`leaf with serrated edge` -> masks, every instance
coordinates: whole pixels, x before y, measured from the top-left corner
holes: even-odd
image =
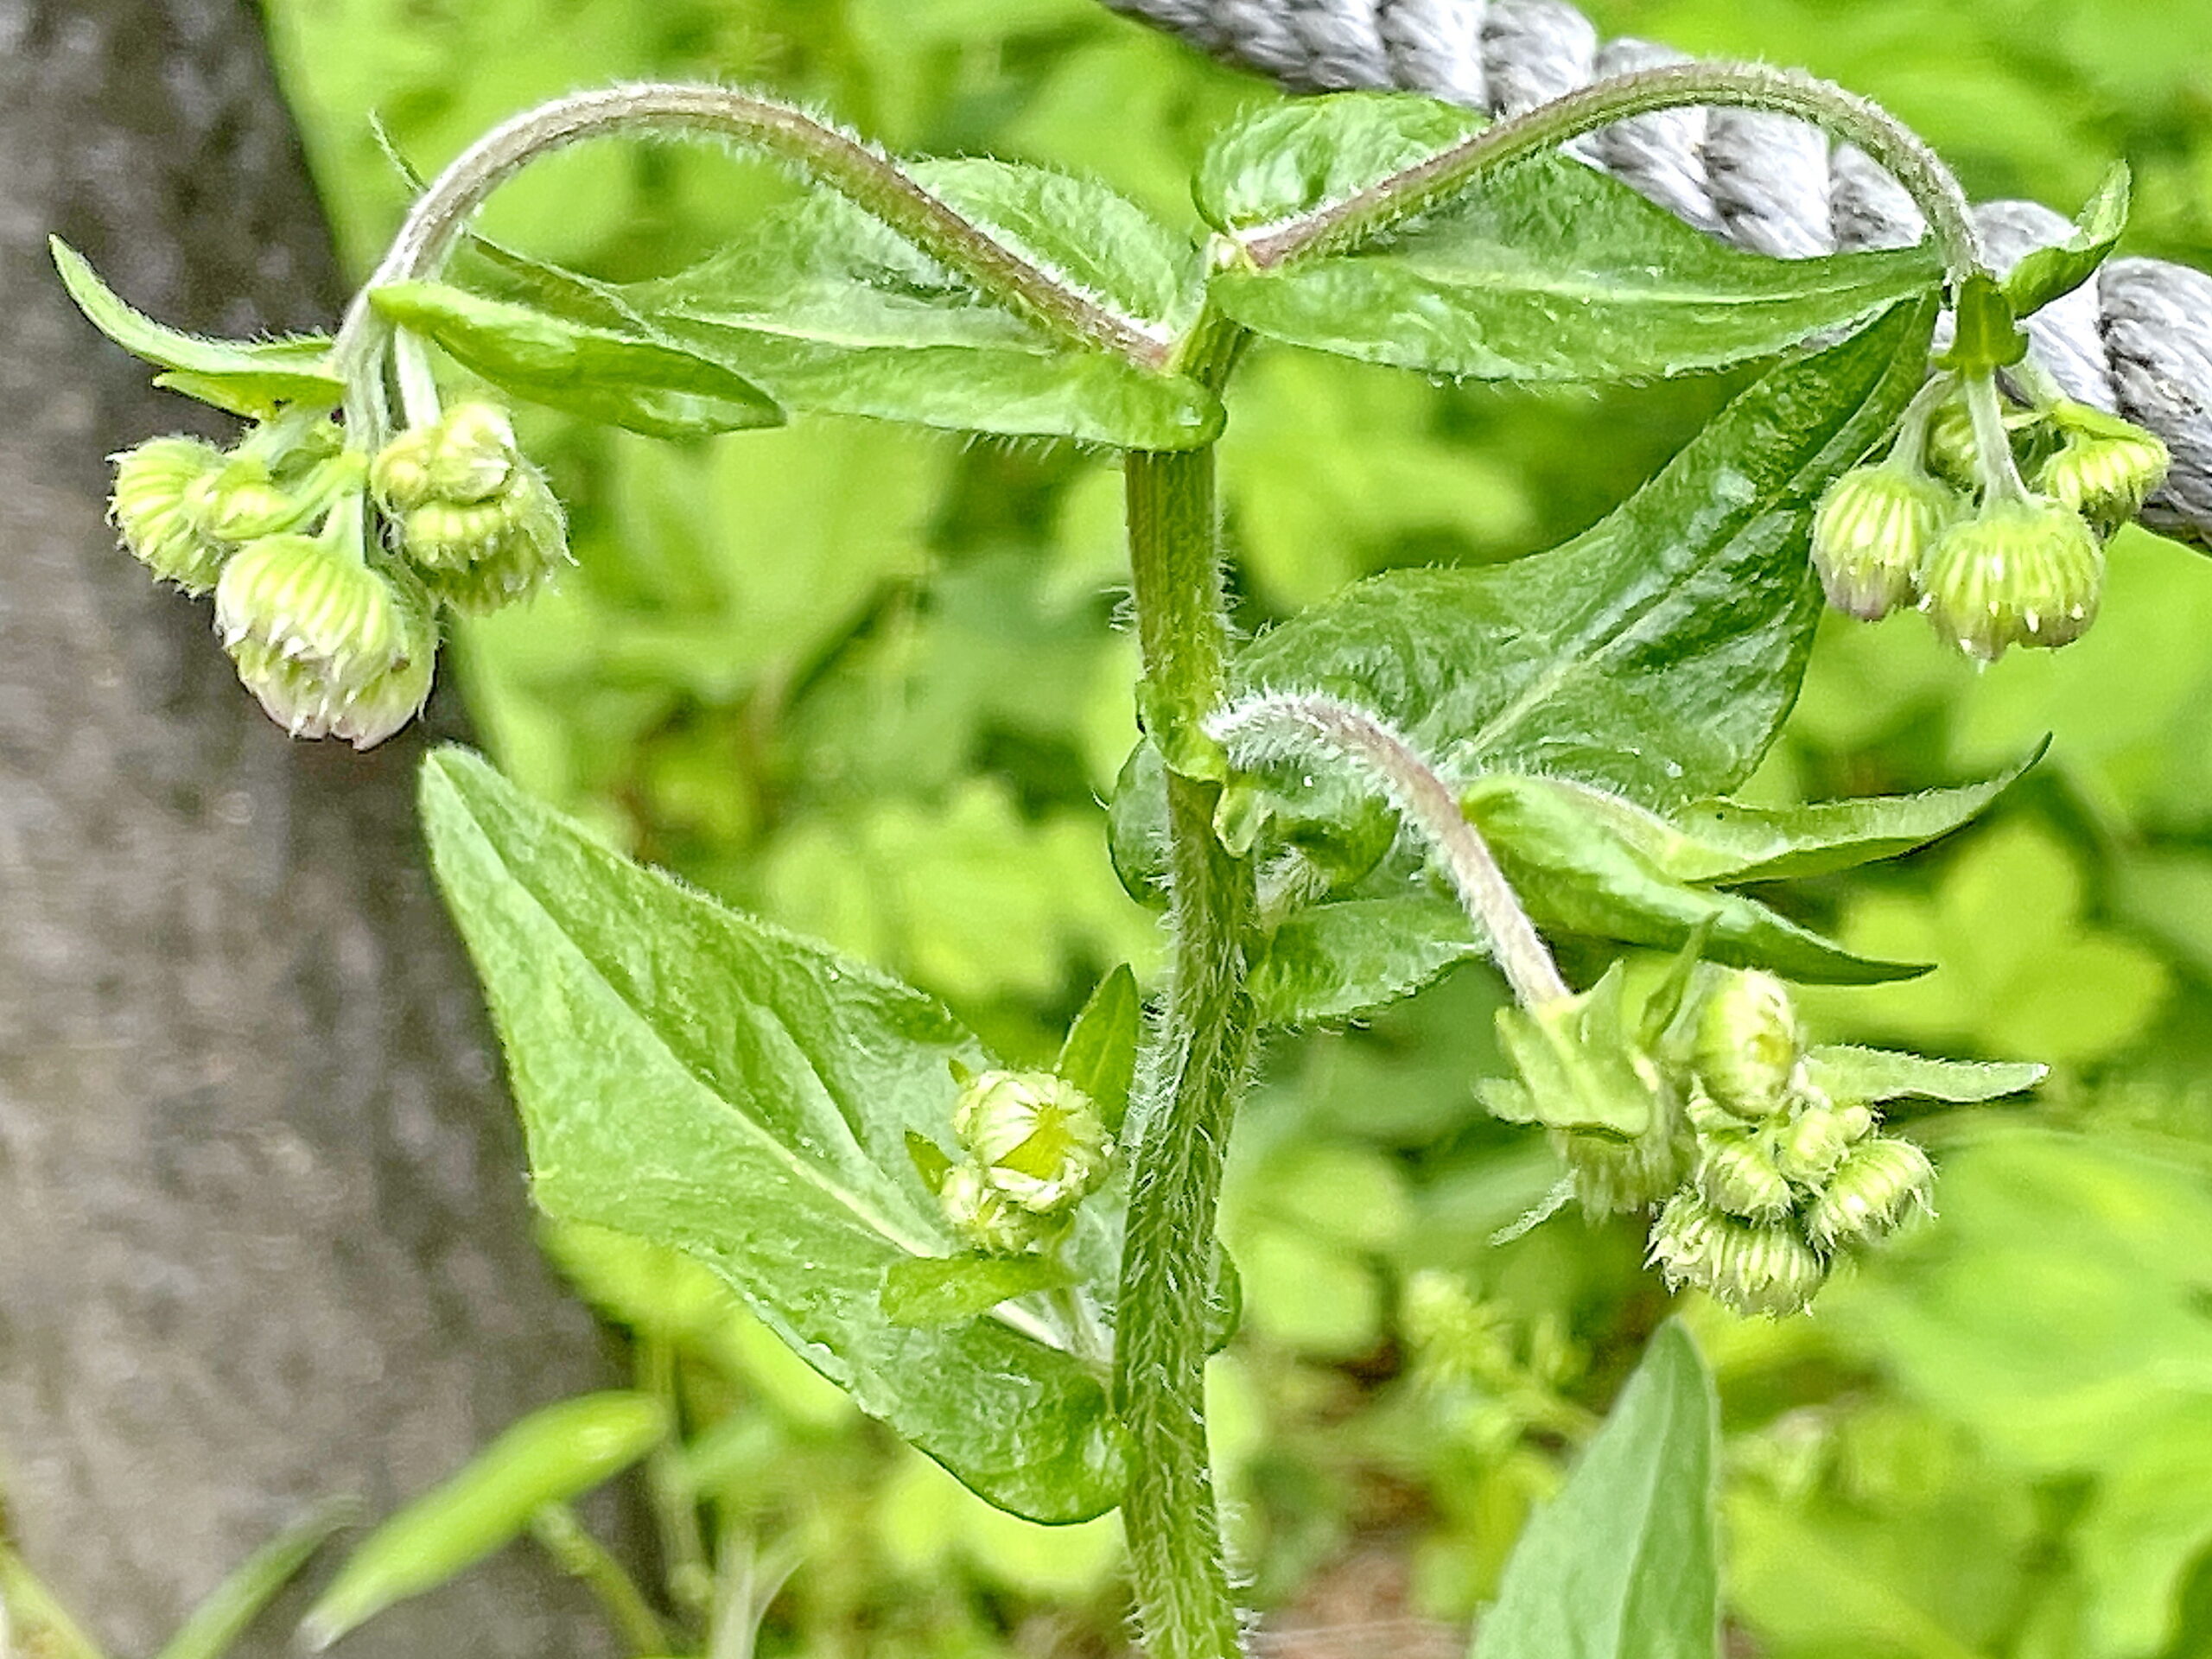
[[[2022,1062],[1972,1062],[1929,1058],[1910,1053],[1847,1046],[1819,1046],[1809,1050],[1805,1061],[1808,1080],[1834,1099],[1872,1102],[1915,1096],[1954,1104],[1978,1103],[2002,1098],[2033,1088],[2049,1074],[2048,1065]]]
[[[1639,1365],[1560,1494],[1529,1519],[1506,1567],[1497,1600],[1478,1625],[1471,1659],[1715,1659],[1720,1647],[1717,1517],[1718,1402],[1711,1378],[1690,1338],[1679,1323],[1669,1321],[1654,1335]]]
[[[911,1258],[893,1262],[887,1273],[880,1298],[885,1316],[893,1324],[911,1327],[943,1326],[976,1319],[1003,1303],[1024,1295],[1073,1286],[1075,1277],[1065,1266],[1042,1255],[1008,1256],[971,1255],[940,1258]]]
[[[899,1261],[958,1249],[908,1155],[906,1133],[931,1136],[948,1122],[956,1089],[947,1062],[987,1065],[981,1046],[937,1003],[872,969],[736,912],[607,849],[463,751],[442,750],[424,762],[422,804],[435,869],[485,983],[526,1128],[537,1197],[546,1211],[677,1248],[715,1270],[802,1357],[993,1503],[1036,1520],[1067,1522],[1102,1512],[1118,1499],[1123,1452],[1100,1380],[1074,1357],[999,1319],[928,1332],[893,1325],[879,1303],[886,1273]]]
[[[1262,271],[1230,267],[1214,276],[1211,291],[1223,311],[1260,334],[1318,351],[1427,372],[1497,380],[1598,383],[1682,374],[1797,350],[1806,340],[1857,326],[1896,302],[1938,289],[1942,261],[1929,246],[1785,261],[1741,251],[1704,235],[1623,185],[1562,156],[1536,157],[1491,179],[1416,229],[1374,249]]]
[[[1238,689],[1289,688],[1318,691],[1375,711],[1457,776],[1503,769],[1581,779],[1658,809],[1723,792],[1750,773],[1793,702],[1821,605],[1807,555],[1811,512],[1826,482],[1883,437],[1923,380],[1935,308],[1903,306],[1851,339],[1806,359],[1775,368],[1738,397],[1655,479],[1593,529],[1553,551],[1483,569],[1395,570],[1367,580],[1251,643],[1232,665]]]

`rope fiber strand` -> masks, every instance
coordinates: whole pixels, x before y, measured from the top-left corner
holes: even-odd
[[[1565,0],[1101,0],[1104,3],[1299,92],[1395,90],[1417,92],[1508,118],[1605,76],[1687,60],[1666,48],[1629,38],[1601,42],[1593,24]],[[1694,226],[1748,250],[1786,258],[1910,245],[1921,239],[1925,222],[1906,194],[1862,153],[1792,118],[1745,110],[1672,109],[1620,123],[1572,145],[1573,151]],[[2037,357],[2068,397],[2131,420],[2160,435],[2172,452],[2171,475],[2141,514],[2146,524],[2202,545],[2212,542],[2212,276],[2170,262],[2129,257],[2107,261],[2091,282],[2025,321]],[[2062,241],[2073,228],[2066,218],[2033,201],[1997,201],[1976,207],[1976,221],[1992,262],[2001,270],[2037,248]]]

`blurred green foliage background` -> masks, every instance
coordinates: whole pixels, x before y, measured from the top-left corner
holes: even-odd
[[[1689,1310],[1725,1386],[1735,1651],[1783,1659],[2191,1659],[2212,1651],[2212,567],[2137,531],[2115,543],[2106,614],[2083,644],[1972,672],[1908,617],[1826,635],[1797,715],[1751,792],[1772,799],[1916,788],[1988,773],[2055,734],[2050,758],[1982,824],[1903,863],[1770,895],[1872,950],[1940,963],[1921,984],[1808,996],[1818,1034],[2056,1064],[2035,1101],[1916,1122],[1942,1166],[1941,1212],[1801,1319],[1774,1326]],[[1102,970],[1159,961],[1153,925],[1109,871],[1101,802],[1132,739],[1133,645],[1116,621],[1118,477],[1100,456],[820,420],[684,449],[532,417],[527,435],[572,506],[580,565],[556,595],[467,632],[455,650],[485,743],[524,785],[728,899],[874,958],[950,1000],[1009,1056],[1039,1059]],[[1514,1535],[1669,1307],[1630,1230],[1558,1221],[1493,1249],[1556,1173],[1541,1144],[1482,1117],[1469,1085],[1491,1069],[1492,976],[1476,965],[1367,1028],[1277,1044],[1236,1145],[1224,1224],[1248,1292],[1245,1332],[1215,1370],[1217,1424],[1245,1563],[1276,1655],[1446,1654],[1494,1582]],[[990,153],[1096,173],[1173,222],[1194,225],[1184,180],[1206,135],[1268,89],[1077,0],[267,0],[283,73],[346,257],[365,270],[405,198],[369,122],[428,170],[504,115],[570,86],[652,73],[741,79],[809,99],[897,149]],[[1057,1656],[1121,1650],[1116,1522],[1052,1532],[995,1515],[875,1428],[716,1296],[575,1235],[556,1247],[601,1304],[677,1347],[706,1431],[687,1454],[725,1491],[724,1528],[760,1563],[765,1654]],[[1555,542],[1601,514],[1681,442],[1729,388],[1700,382],[1615,394],[1491,392],[1279,353],[1258,355],[1236,388],[1223,461],[1243,626],[1256,629],[1359,574],[1395,564],[1504,558]],[[1977,195],[2031,194],[2070,212],[2119,155],[2139,181],[2131,248],[2212,265],[2212,2],[2163,0],[1600,0],[1599,23],[1695,50],[1804,65],[1882,99],[1942,147]],[[671,269],[788,185],[716,150],[601,147],[549,162],[498,199],[486,228],[532,253],[624,277]]]

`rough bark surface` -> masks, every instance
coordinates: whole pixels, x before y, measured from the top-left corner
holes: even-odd
[[[31,1563],[118,1654],[148,1653],[229,1567],[318,1496],[353,1491],[378,1513],[454,1465],[500,1425],[532,1405],[607,1380],[598,1337],[551,1279],[531,1242],[520,1149],[473,982],[427,878],[411,809],[418,734],[371,754],[289,741],[244,696],[210,635],[207,607],[154,588],[103,524],[107,453],[194,418],[75,316],[51,274],[43,238],[58,230],[140,306],[181,324],[224,332],[329,325],[340,297],[336,270],[250,5],[238,0],[0,0],[0,1497]],[[594,1619],[571,1586],[520,1550],[453,1588],[370,1625],[345,1649],[359,1656],[556,1656],[594,1650]],[[273,1630],[245,1652],[285,1651]]]

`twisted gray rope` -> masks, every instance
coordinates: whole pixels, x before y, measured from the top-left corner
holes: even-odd
[[[1565,0],[1102,0],[1297,91],[1373,89],[1416,92],[1503,117],[1522,111],[1604,76],[1685,60],[1665,48],[1629,38],[1600,43],[1594,25]],[[1920,239],[1925,222],[1907,194],[1864,155],[1790,118],[1749,111],[1681,109],[1627,120],[1578,142],[1575,151],[1694,226],[1750,250],[1784,257],[1910,245]],[[2069,397],[2133,420],[2162,435],[2173,453],[2172,474],[2142,515],[2154,527],[2212,544],[2212,276],[2166,261],[2122,257],[2107,262],[2094,280],[2028,321],[2036,353]],[[2068,234],[2069,221],[2039,203],[1999,200],[1975,210],[1990,257],[2001,267]]]

